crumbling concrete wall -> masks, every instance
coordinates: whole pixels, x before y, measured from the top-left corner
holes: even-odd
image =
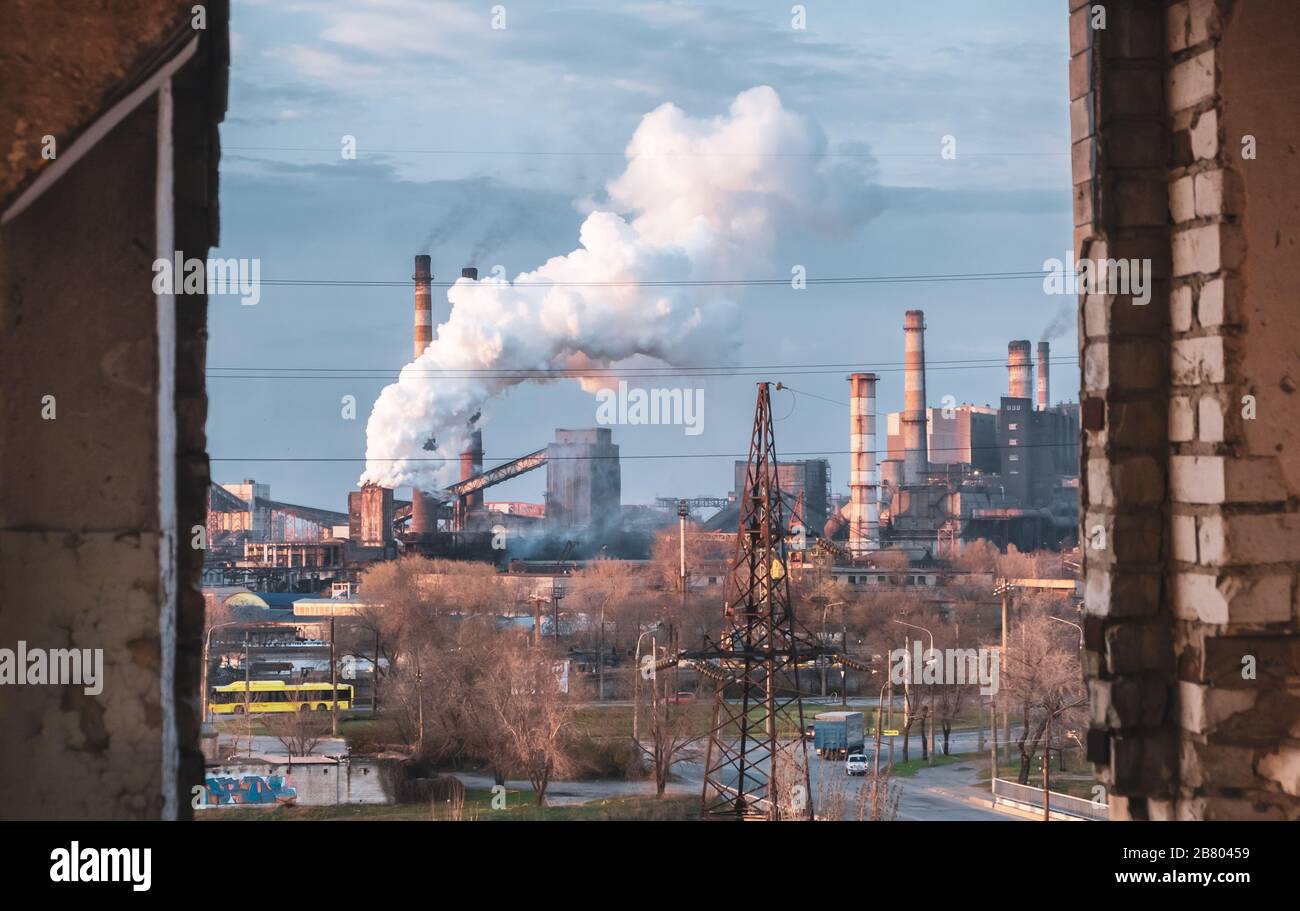
[[[7,818],[158,817],[161,813],[162,716],[160,682],[160,537],[158,514],[158,341],[155,297],[147,280],[154,255],[154,192],[158,104],[151,99],[106,137],[38,202],[0,232],[0,271],[5,287],[0,353],[5,365],[3,469],[0,594],[0,646],[103,648],[105,677],[102,693],[91,698],[73,686],[0,686],[0,712],[5,736],[0,755],[0,812]],[[42,419],[42,397],[54,396],[54,419]],[[120,248],[97,242],[102,231],[124,240]]]
[[[1296,383],[1300,337],[1288,291],[1300,228],[1296,198],[1299,35],[1297,6],[1285,0],[1188,0],[1098,4],[1071,0],[1071,110],[1077,256],[1149,259],[1155,282],[1151,306],[1138,306],[1125,294],[1082,294],[1080,328],[1084,421],[1082,530],[1085,542],[1087,670],[1093,706],[1088,750],[1111,793],[1112,818],[1300,818],[1300,632],[1295,595],[1300,552]]]
[[[0,120],[12,127],[0,199],[0,357],[5,373],[0,402],[0,647],[103,649],[102,692],[87,694],[82,686],[0,685],[0,818],[123,819],[189,815],[191,786],[202,782],[197,695],[203,603],[197,588],[203,553],[191,546],[190,527],[203,525],[208,472],[204,449],[206,298],[196,294],[175,303],[174,331],[164,328],[152,265],[165,237],[188,256],[205,257],[216,238],[217,123],[225,109],[228,15],[225,1],[206,4],[206,29],[192,29],[191,3],[157,2],[39,4],[20,1],[5,5],[0,28],[0,83],[7,85]],[[105,113],[146,82],[151,87],[118,123],[101,130]],[[182,46],[199,49],[169,80],[149,82]],[[20,211],[9,207],[47,171],[55,180]],[[88,134],[100,137],[80,159],[64,154]],[[58,157],[42,158],[40,137],[55,136]]]

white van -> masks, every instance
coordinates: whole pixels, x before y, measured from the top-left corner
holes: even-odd
[[[855,753],[849,755],[845,762],[845,770],[848,775],[866,775],[869,765],[868,758],[862,754]]]

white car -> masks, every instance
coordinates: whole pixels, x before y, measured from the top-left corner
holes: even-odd
[[[845,770],[848,775],[864,775],[867,773],[869,766],[868,758],[862,754],[850,754],[845,761]]]

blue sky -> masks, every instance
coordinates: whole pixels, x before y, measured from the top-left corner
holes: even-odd
[[[505,3],[506,28],[492,29],[492,4],[399,0],[235,1],[230,109],[222,131],[222,245],[213,255],[260,258],[262,279],[406,280],[416,253],[430,252],[436,278],[453,278],[472,257],[482,270],[501,263],[510,276],[574,249],[583,210],[623,168],[622,150],[644,114],[670,101],[695,118],[721,115],[740,90],[770,84],[786,106],[818,122],[832,152],[856,163],[874,200],[872,218],[853,234],[832,240],[783,233],[764,278],[787,276],[798,263],[813,277],[1032,271],[1071,243],[1066,16],[1061,4],[1032,0],[977,0],[899,4],[867,0],[806,3],[806,30],[791,28],[791,3]],[[705,431],[688,437],[679,426],[615,427],[624,456],[623,473],[624,503],[645,502],[657,495],[723,494],[731,487],[731,456],[745,452],[757,379],[781,380],[809,395],[776,394],[778,450],[830,453],[834,487],[843,490],[847,475],[848,416],[847,401],[846,364],[879,371],[881,411],[901,405],[902,311],[920,307],[928,314],[929,398],[994,403],[1006,384],[1002,367],[945,369],[940,360],[1003,359],[1009,338],[1036,338],[1070,300],[1046,295],[1037,280],[751,288],[739,298],[745,316],[738,362],[756,374],[705,380]],[[362,462],[251,462],[249,458],[342,459],[364,455],[366,416],[385,379],[299,378],[290,368],[399,370],[410,359],[411,301],[408,288],[267,286],[255,307],[221,296],[210,305],[209,445],[215,479],[269,481],[274,498],[342,510]],[[485,449],[489,463],[531,451],[551,439],[555,426],[593,426],[596,400],[571,382],[516,387],[486,410]],[[1054,397],[1075,398],[1074,323],[1055,340]],[[537,472],[496,488],[490,498],[540,500],[543,477]],[[344,134],[357,137],[358,158],[347,162],[337,152]],[[283,379],[216,376],[230,366]],[[342,396],[357,397],[356,421],[340,417]],[[945,134],[958,140],[955,161],[938,155]],[[449,306],[435,288],[435,324]],[[772,365],[826,365],[817,373]],[[697,377],[664,385],[700,386]]]

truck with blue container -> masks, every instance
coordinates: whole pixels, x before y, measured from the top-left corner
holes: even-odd
[[[834,711],[819,713],[814,717],[813,732],[814,746],[819,757],[831,759],[841,759],[849,754],[862,751],[865,744],[863,713],[851,711]]]

